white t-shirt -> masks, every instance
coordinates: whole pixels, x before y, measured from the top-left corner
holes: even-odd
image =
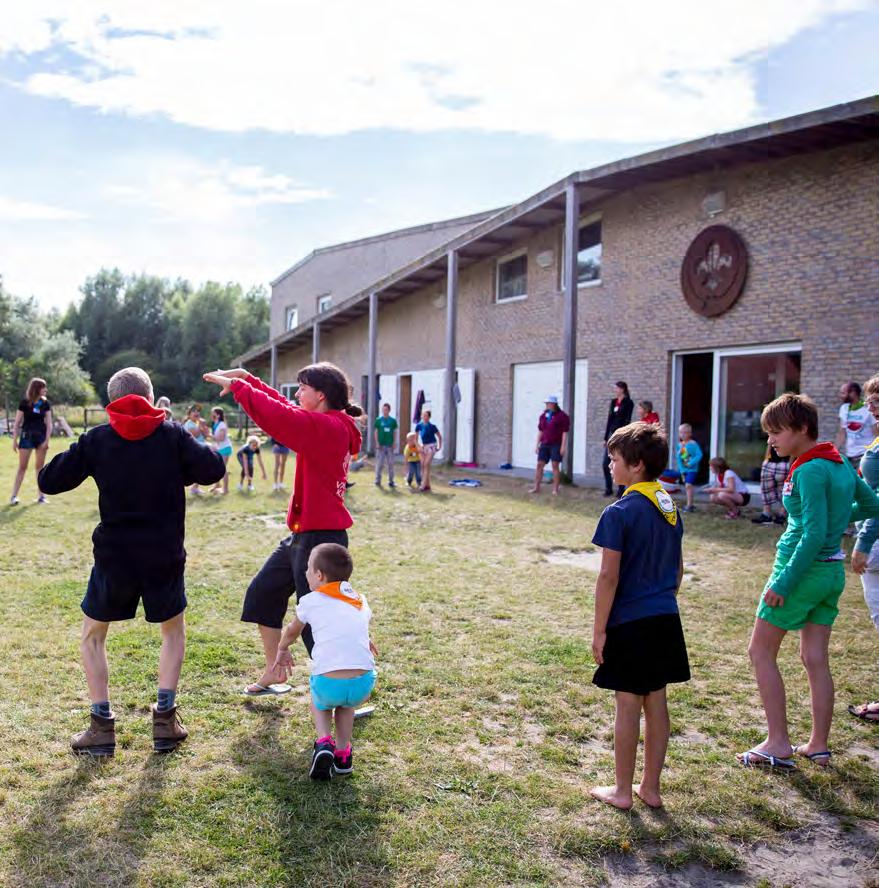
[[[850,458],[861,456],[876,437],[873,416],[864,404],[853,410],[852,405],[846,403],[841,405],[839,411],[840,427],[846,429],[845,455]]]
[[[728,487],[728,482],[731,477],[734,481],[734,492],[743,494],[749,492],[747,485],[731,468],[725,471],[722,483],[718,474],[714,472],[714,479],[713,486],[722,487]]]
[[[313,591],[301,598],[296,607],[297,618],[311,626],[314,642],[312,657],[311,673],[317,675],[344,669],[359,669],[370,670],[375,668],[375,662],[369,648],[369,625],[372,613],[366,598],[361,595],[362,608],[358,609],[350,604],[317,591]],[[350,594],[350,583],[342,583],[339,590],[344,594]]]

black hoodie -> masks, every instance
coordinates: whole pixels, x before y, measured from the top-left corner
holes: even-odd
[[[185,562],[184,536],[185,524],[185,489],[188,485],[216,483],[223,478],[226,470],[221,456],[207,446],[199,443],[179,425],[165,421],[165,413],[140,396],[129,395],[112,402],[107,408],[109,424],[93,428],[43,468],[39,475],[40,490],[47,494],[58,494],[75,488],[91,475],[98,486],[100,521],[93,534],[95,563],[108,570],[137,571],[143,574],[159,575],[181,570]]]

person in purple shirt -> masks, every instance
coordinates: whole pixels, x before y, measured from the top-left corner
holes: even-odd
[[[548,462],[552,462],[553,484],[552,495],[558,495],[561,479],[560,464],[566,453],[570,423],[569,417],[559,406],[557,396],[551,395],[546,398],[545,407],[538,420],[538,434],[536,443],[537,463],[533,487],[528,492],[535,494],[539,493],[545,467]]]

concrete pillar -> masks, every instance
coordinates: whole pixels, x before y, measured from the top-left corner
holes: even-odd
[[[278,354],[276,345],[272,343],[270,354],[270,384],[272,387],[277,389],[278,385],[277,374]]]
[[[374,427],[377,416],[377,373],[376,369],[377,353],[378,292],[371,292],[369,298],[368,358],[367,414],[368,418],[367,439],[367,453],[374,454],[375,450],[375,444]]]
[[[450,465],[454,462],[456,455],[457,405],[454,396],[456,381],[456,327],[458,284],[458,254],[454,249],[447,253],[447,301],[445,355],[446,356],[445,379],[444,418],[443,416],[445,460]]]
[[[320,359],[321,331],[320,322],[315,319],[313,326],[312,358],[312,363],[318,363]]]
[[[579,235],[579,195],[575,184],[571,183],[566,187],[566,203],[564,249],[563,355],[563,389],[562,396],[563,408],[570,416],[570,428],[565,456],[563,462],[563,469],[571,478],[573,474],[573,455],[575,446],[583,446],[585,442],[576,442],[574,438],[574,420],[577,407],[575,403],[575,391],[577,340],[577,300],[578,294],[577,271],[577,259]]]

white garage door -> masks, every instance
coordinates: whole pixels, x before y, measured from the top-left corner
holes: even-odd
[[[380,406],[386,403],[390,404],[391,410],[391,416],[397,417],[398,413],[398,405],[397,394],[398,390],[397,381],[397,376],[389,374],[381,374],[378,381],[379,401]]]
[[[457,406],[456,460],[468,462],[473,459],[474,412],[475,404],[475,370],[468,368],[457,368],[458,384],[461,392],[462,400]],[[411,388],[413,403],[420,390],[425,395],[424,408],[431,410],[431,420],[440,430],[445,440],[446,431],[444,425],[445,385],[445,369],[433,369],[431,370],[415,371],[411,372]],[[436,453],[439,460],[445,457],[442,449]]]
[[[562,401],[562,385],[563,365],[561,361],[546,362],[514,365],[513,398],[512,463],[515,467],[534,468],[536,463],[537,422],[547,396],[554,394],[559,397],[561,408],[567,410],[567,406]],[[573,469],[576,474],[585,473],[587,393],[588,372],[586,359],[576,361],[575,391],[574,450]]]

